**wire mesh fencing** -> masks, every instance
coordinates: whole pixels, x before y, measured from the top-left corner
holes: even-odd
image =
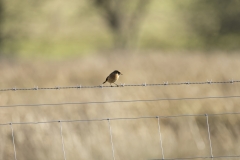
[[[61,144],[62,158],[63,160],[67,160],[70,154],[67,152],[66,137],[64,139],[64,133],[67,129],[62,125],[66,125],[74,123],[79,123],[80,126],[84,122],[106,122],[108,127],[107,130],[110,143],[108,147],[111,151],[109,158],[114,160],[121,159],[116,155],[119,149],[119,145],[116,145],[116,140],[117,138],[115,130],[117,126],[112,122],[119,121],[127,121],[136,120],[137,122],[144,119],[150,119],[156,122],[155,128],[157,131],[158,135],[155,139],[159,144],[157,149],[160,156],[156,157],[149,156],[149,157],[145,159],[154,160],[172,160],[195,159],[226,159],[233,158],[240,159],[240,152],[236,155],[232,154],[226,155],[219,155],[214,153],[214,149],[216,146],[212,141],[213,133],[212,135],[211,128],[213,127],[209,122],[210,117],[229,115],[228,116],[240,115],[240,112],[223,112],[219,113],[193,114],[167,115],[146,116],[132,117],[126,117],[86,119],[62,120],[63,119],[53,120],[40,121],[18,122],[0,123],[0,127],[3,126],[10,126],[12,146],[14,157],[15,160],[19,159],[18,158],[18,150],[16,142],[18,132],[15,131],[15,126],[19,125],[24,127],[24,125],[55,124],[59,124],[59,131],[57,131],[61,137],[59,140]],[[170,149],[163,144],[168,143],[168,140],[163,133],[165,127],[161,125],[162,121],[165,119],[185,118],[183,117],[201,117],[205,119],[205,125],[204,129],[207,134],[208,143],[207,144],[209,149],[207,154],[203,156],[174,157],[169,156],[165,151]],[[26,107],[57,106],[91,104],[123,103],[147,102],[162,101],[170,101],[193,100],[220,99],[227,99],[240,98],[240,96],[236,95],[229,95],[227,96],[212,96],[198,97],[168,98],[146,99],[125,100],[105,101],[76,102],[49,103],[33,104],[22,104],[4,105],[0,106],[0,108]],[[231,81],[217,81],[195,82],[183,82],[171,83],[167,82],[155,84],[148,84],[144,83],[142,84],[122,84],[118,86],[114,86],[114,88],[121,87],[137,87],[156,86],[179,85],[199,85],[222,84],[232,84],[239,83],[240,81],[229,80]],[[0,91],[20,91],[43,90],[66,89],[76,89],[99,88],[112,87],[110,86],[105,86],[101,85],[97,86],[83,86],[79,85],[72,87],[58,87],[42,88],[38,87],[30,88],[16,88],[0,89]]]
[[[230,115],[239,115],[240,113],[236,112],[232,112],[234,113],[228,113],[206,114],[194,114],[180,115],[158,116],[133,117],[120,117],[116,118],[94,119],[90,119],[68,120],[54,120],[50,121],[28,122],[19,122],[1,123],[0,126],[7,125],[9,125],[11,130],[11,134],[13,147],[14,156],[15,160],[17,160],[17,153],[15,141],[16,140],[15,135],[18,133],[15,133],[14,128],[15,125],[24,125],[33,124],[37,125],[39,124],[58,123],[59,125],[59,133],[61,137],[62,138],[58,140],[61,141],[62,145],[61,147],[63,152],[63,156],[62,159],[66,160],[67,158],[67,153],[65,149],[63,133],[64,133],[64,129],[62,125],[63,123],[68,124],[75,122],[90,122],[105,121],[108,123],[108,127],[109,137],[111,144],[109,147],[112,151],[111,156],[112,154],[112,159],[115,160],[116,159],[115,154],[115,150],[119,150],[118,149],[114,144],[114,138],[112,126],[114,125],[111,122],[115,121],[130,120],[155,119],[156,119],[157,123],[156,122],[157,125],[155,126],[158,131],[158,136],[159,138],[155,140],[160,142],[159,143],[159,152],[161,153],[161,157],[157,157],[155,158],[149,157],[149,159],[154,160],[172,160],[193,159],[204,159],[211,158],[209,159],[222,158],[240,158],[240,155],[231,155],[215,156],[213,152],[213,148],[216,147],[212,145],[210,126],[209,121],[209,117],[217,116]],[[204,156],[198,157],[177,157],[173,158],[165,156],[164,151],[167,148],[164,148],[163,143],[167,141],[162,134],[163,129],[160,124],[161,120],[164,119],[182,118],[183,117],[205,117],[205,122],[207,127],[205,129],[208,135],[208,143],[210,150],[209,149],[209,154]]]

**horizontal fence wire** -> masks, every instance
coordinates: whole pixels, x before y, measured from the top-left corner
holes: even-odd
[[[197,157],[193,157],[179,158],[171,158],[157,159],[147,159],[150,160],[181,160],[196,159],[218,159],[222,158],[220,159],[225,158],[239,158],[240,156],[240,155],[231,155],[227,156],[213,156],[215,157],[207,156]]]
[[[71,105],[75,105],[92,104],[99,104],[116,103],[125,103],[142,102],[146,102],[163,101],[172,101],[189,100],[195,100],[212,99],[218,99],[235,98],[240,98],[240,96],[210,96],[208,97],[194,97],[176,98],[161,98],[155,99],[137,100],[124,100],[108,101],[104,101],[86,102],[71,102],[55,103],[51,103],[33,104],[20,104],[8,105],[4,105],[0,106],[0,108],[4,108],[19,107],[29,107],[46,106],[56,106]]]
[[[104,85],[90,86],[84,86],[80,85],[74,86],[58,87],[60,86],[52,87],[38,87],[38,86],[31,88],[18,88],[14,87],[12,88],[0,89],[0,91],[21,91],[38,90],[52,90],[69,89],[78,89],[95,88],[99,88],[124,87],[132,87],[149,86],[160,86],[177,85],[196,85],[213,84],[227,84],[240,83],[240,80],[236,80],[222,81],[207,81],[209,80],[202,82],[168,82],[167,80],[167,82],[152,84],[143,83],[141,84],[121,84],[117,86]]]
[[[240,113],[240,112],[224,112],[226,113],[221,113],[203,114],[186,114],[178,115],[160,116],[150,116],[132,117],[123,117],[111,118],[93,119],[87,119],[69,120],[51,120],[47,121],[29,122],[16,122],[4,123],[0,123],[0,125],[19,125],[36,124],[53,123],[66,123],[79,122],[83,122],[100,121],[105,121],[126,120],[130,120],[147,119],[154,119],[154,118],[158,119],[169,118],[186,117],[190,117],[205,116],[214,116],[231,115],[239,115]]]

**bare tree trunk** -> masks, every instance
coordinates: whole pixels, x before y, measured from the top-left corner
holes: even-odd
[[[139,0],[139,1],[136,8],[135,9],[133,13],[129,22],[128,37],[129,35],[128,40],[128,45],[133,46],[135,46],[138,39],[139,29],[140,31],[141,22],[146,14],[146,9],[149,2],[148,0]]]
[[[133,45],[134,46],[137,40],[137,35],[138,35],[141,22],[142,18],[146,13],[146,9],[147,5],[150,2],[147,0],[134,0],[130,1],[126,0],[94,0],[96,7],[100,9],[103,13],[102,15],[112,32],[114,45],[116,49],[123,49],[127,48],[131,45]],[[135,7],[131,8],[129,12],[128,4],[132,2],[136,3],[135,4]]]

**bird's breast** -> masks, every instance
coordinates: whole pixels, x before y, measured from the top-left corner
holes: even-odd
[[[113,83],[119,78],[119,75],[117,74],[110,74],[108,78],[108,82]]]

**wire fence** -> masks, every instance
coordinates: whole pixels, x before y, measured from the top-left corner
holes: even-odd
[[[236,98],[240,98],[240,96],[233,96],[229,95],[231,96],[219,96],[201,97],[194,97],[176,98],[163,98],[153,99],[139,100],[124,100],[108,101],[104,101],[86,102],[71,102],[55,103],[51,103],[33,104],[22,104],[6,105],[0,106],[0,108],[4,108],[21,107],[29,107],[46,106],[55,106],[72,105],[76,105],[93,104],[99,104],[116,103],[125,103],[142,102],[146,102],[163,101],[172,101],[189,100],[196,100],[213,99],[223,99]]]
[[[89,119],[69,120],[53,120],[49,121],[29,122],[19,122],[1,123],[0,126],[5,125],[10,125],[11,130],[12,134],[11,133],[12,138],[13,148],[15,160],[17,160],[17,154],[14,135],[15,135],[14,130],[14,125],[20,125],[37,124],[58,123],[59,123],[60,127],[60,131],[62,145],[63,157],[64,160],[67,160],[66,156],[66,152],[65,150],[63,133],[64,131],[62,125],[62,123],[83,122],[92,121],[90,122],[99,121],[107,121],[108,123],[109,134],[109,138],[112,146],[108,146],[111,148],[112,152],[112,159],[115,160],[115,151],[119,148],[115,148],[112,130],[112,126],[111,121],[128,120],[152,119],[157,119],[157,124],[156,128],[158,129],[159,138],[158,140],[160,145],[159,146],[159,152],[161,152],[162,157],[155,159],[148,159],[151,160],[173,160],[194,159],[204,159],[225,158],[240,158],[240,155],[230,155],[218,156],[214,156],[213,151],[214,146],[212,145],[211,141],[211,135],[209,122],[208,118],[211,116],[233,115],[239,115],[240,113],[240,112],[235,112],[229,113],[225,112],[227,113],[207,114],[196,114],[180,115],[160,116],[154,116],[134,117],[124,117],[114,118],[94,119]],[[166,118],[187,117],[200,117],[198,116],[205,117],[206,117],[206,124],[207,128],[206,128],[208,136],[210,150],[209,151],[209,155],[198,157],[185,157],[171,158],[167,158],[164,154],[164,148],[162,144],[163,142],[164,137],[162,137],[162,129],[160,125],[161,118],[162,119]]]
[[[111,143],[110,147],[112,152],[111,154],[113,160],[116,160],[115,154],[115,150],[118,150],[114,144],[113,134],[111,121],[130,120],[151,119],[157,119],[157,125],[156,127],[158,130],[159,151],[162,155],[156,159],[150,159],[153,160],[172,160],[195,159],[205,159],[226,158],[240,158],[240,155],[233,155],[215,156],[213,152],[214,145],[212,145],[211,134],[209,122],[209,117],[212,116],[235,115],[239,115],[240,112],[232,112],[226,113],[202,114],[185,114],[179,115],[157,116],[128,117],[111,118],[93,119],[87,119],[65,120],[57,120],[41,121],[33,122],[35,121],[27,122],[20,122],[0,123],[0,126],[4,126],[9,125],[11,130],[12,143],[13,145],[14,159],[17,160],[17,153],[15,141],[15,137],[16,133],[14,131],[14,125],[42,124],[59,123],[62,147],[63,157],[64,160],[67,160],[66,146],[64,144],[64,136],[63,138],[64,129],[62,123],[82,122],[86,122],[107,121],[108,125],[109,138]],[[164,155],[164,149],[163,144],[164,138],[162,135],[162,129],[160,123],[161,119],[167,118],[186,117],[200,117],[206,117],[206,122],[209,146],[210,150],[208,155],[200,157],[189,157],[169,158]],[[144,100],[140,99],[136,100],[127,100],[107,101],[85,102],[75,102],[53,103],[31,104],[22,104],[6,105],[0,106],[0,108],[21,107],[53,106],[73,105],[92,104],[96,104],[119,103],[147,102],[158,101],[169,101],[192,100],[215,99],[240,98],[240,95],[230,95],[228,96],[192,97],[176,98],[166,98],[148,99]],[[123,84],[116,86],[112,86],[112,87],[127,87],[134,86],[132,87],[149,86],[156,86],[179,85],[189,85],[222,84],[230,84],[239,83],[240,81],[231,80],[229,81],[217,81],[195,82],[187,82],[169,83],[167,82],[155,84],[145,84],[147,83],[139,84]],[[77,85],[79,86],[67,87],[59,87],[41,88],[37,87],[31,88],[16,88],[0,89],[0,91],[16,91],[39,90],[44,90],[67,89],[95,88],[100,88],[111,87],[111,86],[103,86],[104,85],[96,86],[85,86]]]
[[[150,86],[162,86],[179,85],[198,85],[215,84],[227,84],[240,83],[240,80],[219,81],[206,80],[208,81],[200,82],[188,82],[190,81],[184,82],[167,82],[152,84],[147,84],[146,82],[141,84],[126,84],[124,83],[116,86],[104,85],[103,84],[95,86],[84,86],[80,85],[74,86],[58,87],[60,86],[52,87],[38,87],[38,86],[31,88],[18,88],[14,87],[12,88],[0,89],[0,91],[19,91],[42,90],[52,90],[69,89],[78,89],[95,88],[101,88],[124,87],[138,87],[145,86],[143,87]]]

